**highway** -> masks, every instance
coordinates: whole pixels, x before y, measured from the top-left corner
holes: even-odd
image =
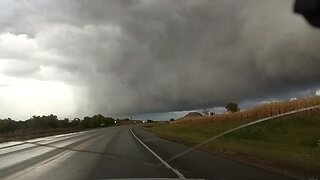
[[[35,139],[24,142],[13,142],[0,144],[0,179],[19,179],[23,180],[32,179],[43,179],[47,180],[64,179],[134,179],[150,178],[155,179],[161,178],[168,179],[243,179],[290,179],[290,178],[237,162],[225,159],[199,150],[195,150],[166,163],[166,160],[188,149],[189,147],[160,138],[135,126],[119,126],[115,127],[104,128],[81,132]]]

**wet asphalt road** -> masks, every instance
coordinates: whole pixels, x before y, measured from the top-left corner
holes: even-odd
[[[165,164],[160,160],[165,160],[184,151],[189,147],[160,138],[137,127],[133,127],[134,136],[129,126],[119,126],[94,130],[62,136],[52,137],[36,140],[32,142],[4,147],[0,147],[0,179],[43,179],[47,180],[64,179],[118,179],[135,178],[139,179],[144,178],[171,178],[232,179],[291,179],[287,177],[219,157],[210,154],[199,150],[192,151],[187,154]],[[142,144],[143,142],[147,148]]]

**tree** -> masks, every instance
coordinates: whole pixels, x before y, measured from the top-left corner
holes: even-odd
[[[8,119],[0,119],[0,134],[2,133],[11,132],[9,131],[14,131],[18,128],[19,124],[19,123],[15,121],[10,118],[6,118]]]
[[[87,116],[81,121],[80,122],[80,127],[85,128],[92,128],[101,127],[110,126],[114,124],[114,119],[110,117],[105,117],[102,115],[101,114],[97,114],[92,117],[87,117]]]
[[[240,111],[240,109],[238,105],[238,104],[231,102],[229,104],[228,102],[225,106],[225,108],[226,108],[228,112],[234,112],[232,113]]]
[[[79,118],[75,118],[70,122],[72,127],[78,127],[80,124],[80,119]]]
[[[71,126],[70,120],[67,118],[62,119],[64,120],[60,120],[58,121],[59,123],[60,128],[66,128]]]
[[[147,122],[150,123],[155,122],[152,120],[148,119]]]

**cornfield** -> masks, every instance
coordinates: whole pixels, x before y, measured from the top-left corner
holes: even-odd
[[[296,110],[313,106],[320,105],[320,96],[313,96],[315,97],[311,97],[294,100],[290,101],[269,103],[258,106],[251,109],[246,110],[234,113],[230,113],[220,114],[212,116],[192,117],[185,117],[171,123],[178,125],[180,124],[189,125],[198,124],[196,125],[219,121],[223,121],[248,120],[255,120],[276,115]]]

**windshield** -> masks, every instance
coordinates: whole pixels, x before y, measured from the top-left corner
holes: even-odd
[[[270,0],[266,1],[244,0],[96,0],[42,0],[18,1],[0,0],[0,179],[198,179],[320,179],[320,110],[320,53],[319,8],[320,1]]]

